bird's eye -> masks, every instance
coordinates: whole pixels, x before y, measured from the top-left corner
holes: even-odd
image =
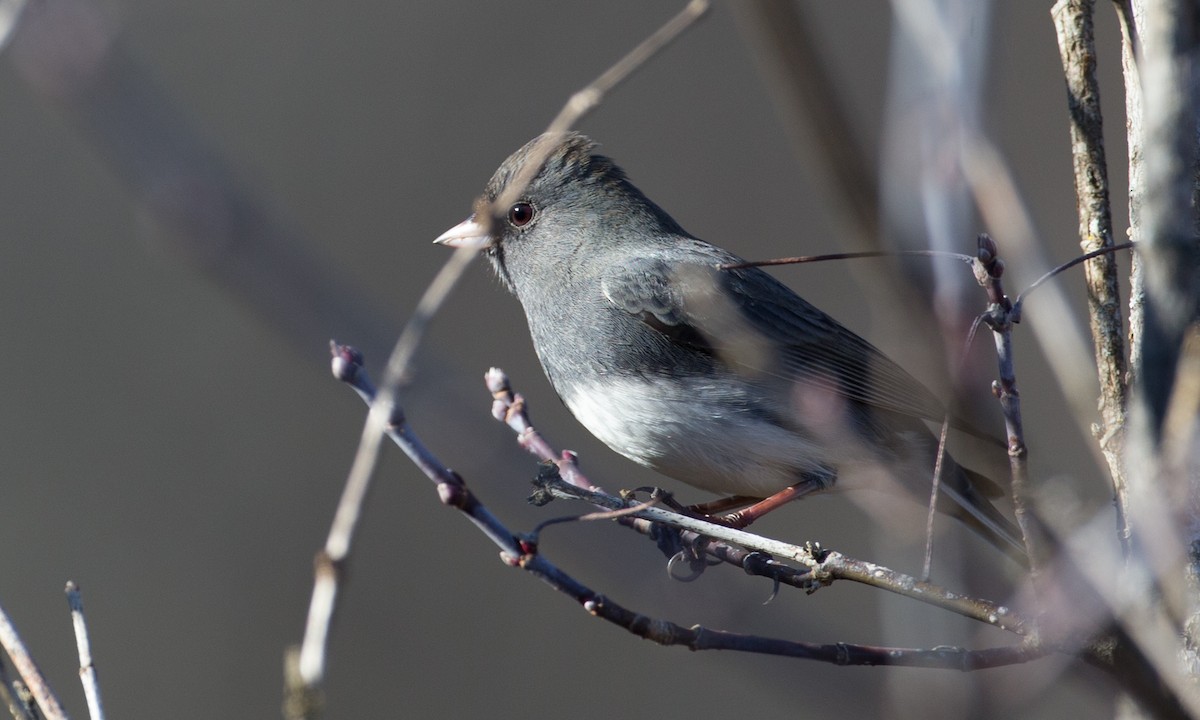
[[[511,207],[508,212],[508,221],[515,227],[523,227],[533,220],[535,212],[533,206],[527,202],[518,202]]]

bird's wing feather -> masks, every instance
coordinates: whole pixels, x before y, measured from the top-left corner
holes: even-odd
[[[775,374],[787,381],[810,383],[867,405],[938,422],[944,418],[943,406],[931,392],[875,347],[759,269],[716,271],[711,263],[681,266],[653,258],[640,258],[609,270],[601,285],[606,298],[616,308],[633,315],[678,344],[725,359],[732,357],[745,364],[761,359],[753,370]],[[733,346],[747,343],[747,326],[760,342],[775,349],[770,360]]]

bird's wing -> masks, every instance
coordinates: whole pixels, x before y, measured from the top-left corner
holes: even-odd
[[[717,272],[711,264],[669,264],[656,258],[640,258],[609,270],[602,282],[603,293],[614,307],[635,316],[673,342],[716,357],[721,361],[792,382],[806,382],[860,403],[940,423],[946,415],[942,405],[930,391],[876,348],[767,274],[755,268]]]

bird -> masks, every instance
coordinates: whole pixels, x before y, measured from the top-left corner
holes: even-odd
[[[437,238],[435,244],[479,248],[524,310],[536,354],[548,380],[575,419],[612,450],[663,475],[720,496],[748,498],[792,497],[855,488],[884,489],[927,504],[939,445],[926,421],[941,423],[947,414],[937,397],[882,352],[759,267],[744,267],[741,257],[692,235],[630,182],[626,174],[584,134],[570,132],[535,138],[505,160],[489,179],[475,213]],[[1012,557],[1024,554],[1020,532],[990,500],[1003,494],[998,484],[943,455],[938,509],[960,520]],[[514,198],[490,222],[479,214],[503,196]]]

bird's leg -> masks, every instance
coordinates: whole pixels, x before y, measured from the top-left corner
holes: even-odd
[[[721,523],[737,529],[745,528],[763,516],[787,503],[823,489],[824,484],[811,481],[804,481],[789,487],[738,511],[712,518]]]
[[[704,503],[693,504],[688,507],[689,510],[702,516],[712,516],[716,514],[725,513],[731,510],[751,505],[760,499],[752,496],[736,495],[719,499]]]

